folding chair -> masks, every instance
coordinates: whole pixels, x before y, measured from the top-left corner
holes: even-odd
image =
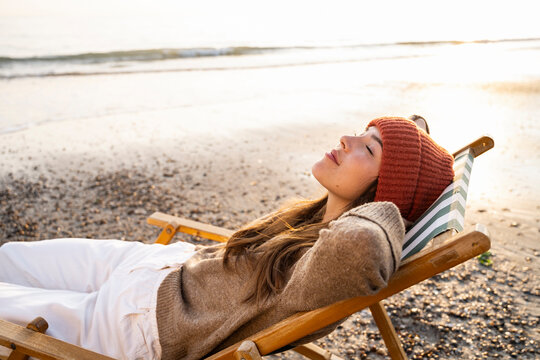
[[[208,358],[213,360],[238,358],[255,359],[285,347],[289,344],[365,308],[369,307],[392,359],[406,359],[405,353],[387,313],[380,301],[413,285],[461,263],[488,250],[490,246],[490,241],[485,228],[478,224],[474,229],[463,232],[466,197],[474,158],[495,146],[493,140],[488,137],[482,137],[452,154],[455,159],[454,167],[455,175],[454,180],[431,206],[411,227],[406,235],[402,253],[402,261],[399,269],[392,277],[387,287],[375,295],[355,298],[336,303],[327,307],[308,312],[297,314],[253,336],[245,342],[234,345]],[[223,242],[227,240],[233,232],[229,230],[156,212],[148,219],[148,223],[163,228],[156,242],[167,244],[178,231],[204,238]],[[309,343],[293,350],[313,359],[330,359],[332,354]]]
[[[375,295],[352,298],[315,310],[296,314],[236,344],[208,357],[207,360],[236,359],[255,360],[286,347],[290,344],[314,332],[339,321],[365,308],[369,307],[392,359],[406,359],[406,355],[388,315],[380,302],[386,298],[486,251],[490,248],[490,241],[485,228],[480,224],[471,229],[463,232],[465,203],[470,175],[474,158],[493,147],[493,140],[488,137],[482,137],[454,153],[455,163],[455,177],[453,182],[424,214],[413,225],[406,235],[400,267],[390,280],[387,287]],[[92,359],[105,360],[110,358],[80,348],[14,324],[0,320],[0,344],[18,351],[13,351],[12,356],[18,352],[44,359]],[[166,245],[178,231],[188,234],[217,241],[225,242],[232,235],[233,231],[214,226],[172,216],[157,212],[148,218],[148,223],[163,228],[156,241]],[[336,359],[335,355],[312,344],[306,344],[293,349],[298,352],[312,359]]]

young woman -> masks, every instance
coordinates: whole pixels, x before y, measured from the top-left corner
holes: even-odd
[[[312,168],[313,176],[329,191],[322,199],[301,202],[266,215],[233,234],[226,245],[200,246],[179,242],[168,246],[111,240],[61,239],[27,243],[8,243],[0,247],[0,318],[24,324],[41,315],[49,322],[49,335],[116,358],[129,359],[198,359],[228,346],[297,312],[311,310],[351,297],[372,294],[385,287],[391,275],[397,270],[405,231],[404,221],[413,223],[453,179],[453,158],[412,121],[404,118],[384,117],[371,121],[362,135],[341,137],[339,146],[324,155]],[[330,333],[334,325],[301,340],[306,342]]]

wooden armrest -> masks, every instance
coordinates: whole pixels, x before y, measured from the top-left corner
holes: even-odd
[[[307,312],[298,313],[250,337],[249,340],[255,342],[260,353],[264,355],[281,348],[316,331],[336,322],[411,286],[459,264],[490,249],[490,240],[483,226],[479,225],[475,229],[462,232],[449,239],[436,247],[422,252],[420,256],[411,261],[404,262],[390,280],[387,287],[374,295],[357,297],[341,301],[326,307]],[[239,344],[235,344],[207,358],[207,360],[218,360],[233,359],[233,353]]]
[[[487,136],[483,136],[478,139],[456,151],[452,154],[454,158],[460,153],[465,150],[470,148],[472,150],[472,154],[475,158],[494,147],[494,141],[491,137]]]
[[[67,359],[78,360],[114,360],[114,359],[57,339],[4,320],[0,320],[0,345],[4,346],[43,360]]]
[[[159,212],[155,212],[151,216],[147,218],[147,223],[158,227],[165,228],[169,225],[173,225],[177,232],[180,232],[204,238],[221,242],[226,242],[235,231],[191,220],[170,215]]]

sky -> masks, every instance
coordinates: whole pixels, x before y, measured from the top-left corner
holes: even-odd
[[[353,1],[279,0],[268,2],[245,0],[212,1],[206,0],[189,1],[171,0],[94,0],[85,2],[69,0],[0,0],[0,18],[15,17],[39,17],[104,18],[108,17],[152,19],[157,22],[168,22],[181,21],[189,24],[193,32],[205,32],[210,36],[225,29],[230,29],[231,38],[240,36],[242,32],[248,31],[255,36],[267,37],[271,28],[277,38],[284,36],[323,40],[327,37],[332,41],[337,36],[344,38],[365,38],[371,34],[377,42],[443,40],[472,40],[540,37],[540,26],[537,19],[539,1],[528,0],[500,1],[469,0],[439,1],[412,0],[408,1]]]

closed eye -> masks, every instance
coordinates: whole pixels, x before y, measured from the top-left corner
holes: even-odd
[[[374,155],[374,153],[373,152],[367,144],[366,147],[369,152],[373,157]]]

